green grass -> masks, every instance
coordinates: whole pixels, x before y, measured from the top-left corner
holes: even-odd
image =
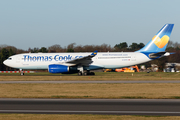
[[[121,77],[129,75],[132,76],[132,74],[134,75],[138,75],[151,76],[155,76],[159,75],[157,76],[166,75],[173,75],[175,74],[178,75],[176,74],[180,75],[180,73],[172,73],[168,72],[170,73],[158,72],[149,72],[151,73],[143,72],[127,73],[129,72],[125,73],[127,72],[95,72],[96,75],[94,76],[103,76],[110,75],[110,76],[114,75],[123,76]],[[37,72],[33,73],[25,73],[25,76],[77,76],[77,73],[69,74],[62,74],[60,73],[54,74],[47,72]],[[19,73],[0,73],[0,76],[18,76],[21,74]]]
[[[131,73],[127,73],[109,72],[105,72],[107,73],[101,72],[96,72],[96,75],[94,76],[79,76],[76,74],[53,74],[46,72],[43,72],[39,73],[27,73],[23,76],[20,76],[20,74],[14,73],[1,73],[0,76],[0,80],[2,81],[7,80],[7,81],[21,80],[25,81],[26,80],[43,80],[47,81],[52,80],[83,80],[91,80],[89,81],[98,80],[102,81],[105,80],[111,81],[116,80],[124,80],[128,81],[128,80],[132,81],[149,80],[149,81],[154,80],[180,80],[180,73],[171,73],[157,72],[145,73],[147,72]]]

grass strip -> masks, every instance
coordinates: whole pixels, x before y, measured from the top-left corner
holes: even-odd
[[[0,76],[0,81],[24,81],[28,80],[33,81],[50,81],[71,80],[78,81],[76,80],[81,80],[81,81],[85,80],[96,81],[94,80],[107,81],[105,80],[109,81],[124,80],[129,81],[127,80],[133,81],[150,80],[148,81],[157,80],[180,80],[180,73],[171,73],[155,72],[147,73],[143,72],[135,73],[127,73],[109,72],[105,73],[101,72],[96,72],[96,75],[94,76],[77,76],[77,74],[52,74],[44,72],[45,73],[26,73],[25,76],[20,76],[19,74],[11,73],[1,73]]]
[[[122,98],[133,99],[180,99],[180,83],[155,83],[157,84],[151,83],[130,83],[126,84],[122,83],[123,84],[0,84],[0,98],[89,98],[93,98],[118,99]]]
[[[5,120],[37,120],[35,119],[40,120],[125,120],[123,119],[128,120],[173,120],[171,119],[175,120],[179,120],[180,118],[179,116],[141,116],[125,115],[71,115],[67,114],[67,115],[47,114],[0,114],[0,119]]]

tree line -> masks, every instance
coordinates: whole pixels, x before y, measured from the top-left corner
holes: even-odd
[[[27,50],[25,50],[19,49],[13,46],[3,45],[0,46],[0,71],[16,70],[17,69],[10,68],[4,65],[3,62],[5,60],[10,56],[17,54],[24,53],[36,53],[40,52],[45,53],[52,53],[71,52],[92,52],[96,50],[99,52],[123,52],[130,52],[138,50],[144,47],[145,45],[142,43],[132,43],[132,44],[128,46],[129,45],[125,42],[124,42],[117,44],[113,47],[107,44],[97,45],[77,45],[74,43],[72,43],[64,47],[58,44],[53,45],[47,48],[46,47],[36,48],[38,47],[30,48]],[[164,67],[165,63],[170,62],[178,62],[180,61],[180,57],[178,57],[180,54],[180,45],[179,43],[170,41],[167,47],[167,51],[176,53],[170,56],[161,58],[150,62],[144,63],[147,67],[151,67],[149,66],[153,63],[156,64],[161,67],[159,68],[161,69]]]

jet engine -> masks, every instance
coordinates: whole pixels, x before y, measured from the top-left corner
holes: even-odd
[[[69,72],[69,67],[64,65],[54,64],[52,64],[48,66],[48,71],[51,73],[64,73]]]

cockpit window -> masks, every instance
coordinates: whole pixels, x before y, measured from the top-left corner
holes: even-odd
[[[8,60],[12,60],[12,58],[8,58]]]

